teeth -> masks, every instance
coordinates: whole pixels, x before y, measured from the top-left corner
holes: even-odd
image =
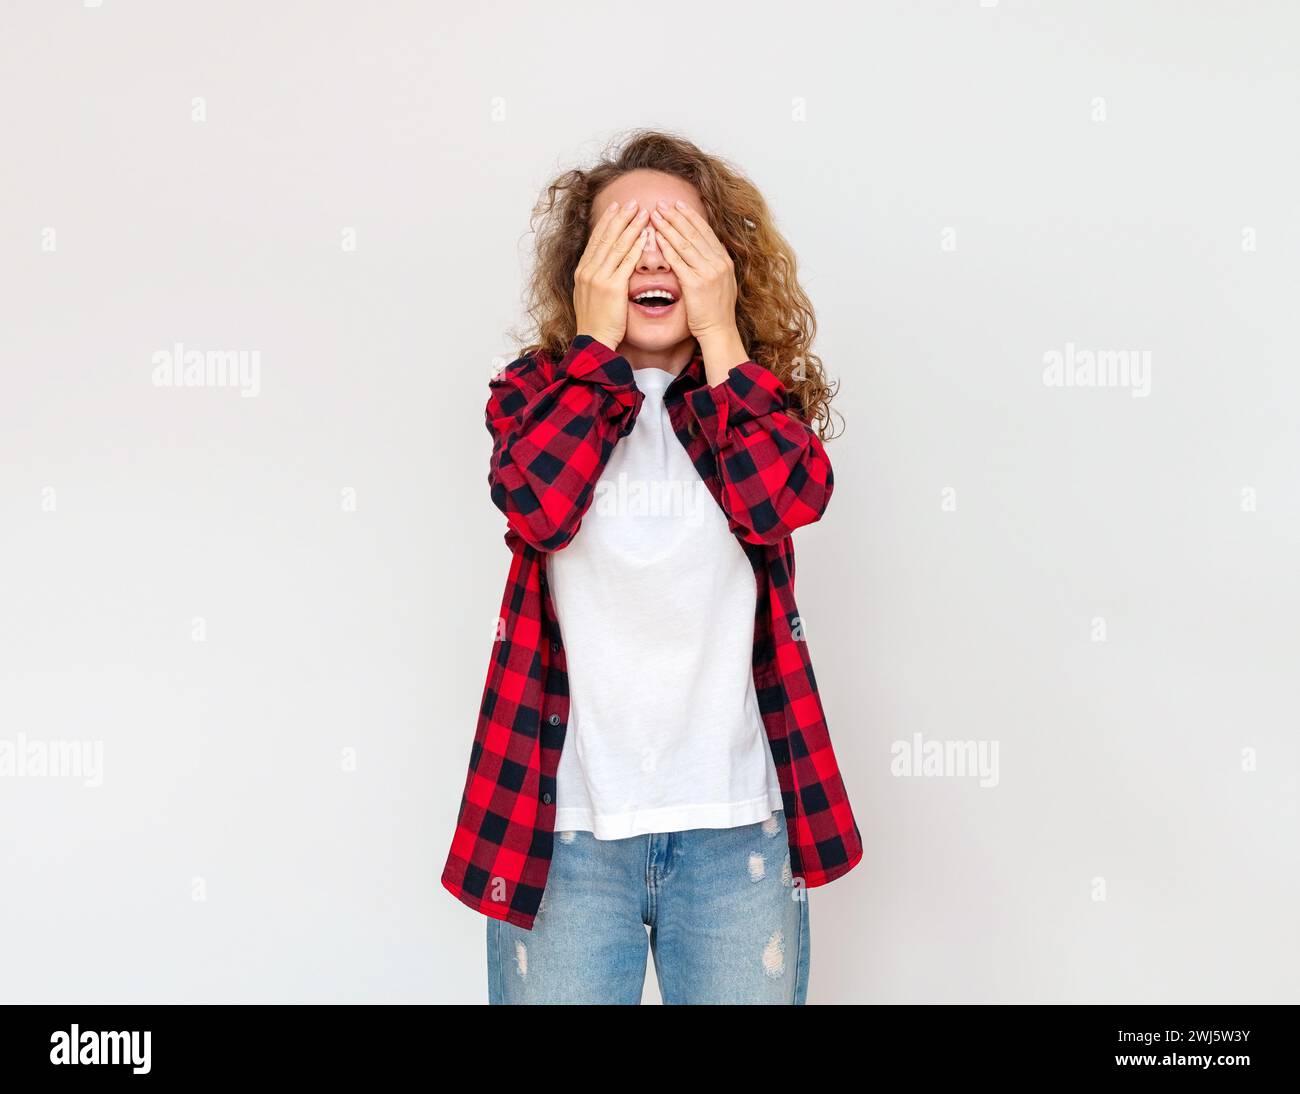
[[[675,299],[671,294],[663,290],[648,290],[634,297],[635,302],[654,305],[675,303]]]

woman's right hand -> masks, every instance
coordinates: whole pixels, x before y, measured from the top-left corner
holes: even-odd
[[[626,331],[630,277],[639,259],[648,236],[648,210],[638,210],[636,201],[632,200],[621,207],[615,202],[601,216],[593,228],[586,248],[575,272],[574,298],[577,334],[590,336],[612,349],[616,350]]]

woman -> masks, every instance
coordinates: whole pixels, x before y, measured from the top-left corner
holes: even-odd
[[[672,135],[639,131],[590,171],[569,171],[550,185],[542,202],[530,309],[538,339],[491,381],[486,417],[494,442],[489,478],[492,500],[506,514],[512,560],[456,831],[441,881],[458,899],[487,916],[489,993],[491,1003],[638,1003],[650,945],[665,1003],[804,1003],[810,950],[807,889],[837,879],[861,859],[862,845],[831,747],[794,598],[792,530],[821,518],[834,482],[824,447],[831,392],[812,347],[814,313],[795,276],[795,259],[755,186],[725,163]]]

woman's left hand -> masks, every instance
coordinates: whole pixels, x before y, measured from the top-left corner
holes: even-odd
[[[673,207],[661,200],[650,214],[659,247],[681,285],[689,332],[702,342],[725,337],[736,331],[736,309],[737,288],[732,259],[703,216],[679,200]]]

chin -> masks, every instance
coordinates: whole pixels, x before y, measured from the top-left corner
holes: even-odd
[[[646,329],[646,324],[634,322],[629,324],[625,337],[625,343],[632,347],[647,351],[662,351],[672,349],[690,338],[689,330],[685,329],[668,329],[652,327]]]

